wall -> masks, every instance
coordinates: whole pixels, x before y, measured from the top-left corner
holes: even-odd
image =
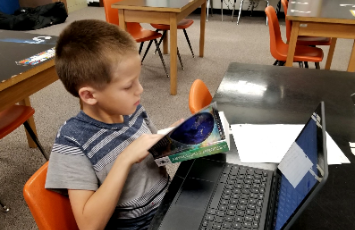
[[[67,5],[68,11],[69,13],[74,11],[77,10],[87,7],[87,0],[67,0]]]

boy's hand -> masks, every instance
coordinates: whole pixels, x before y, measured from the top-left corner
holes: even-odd
[[[163,135],[157,134],[142,134],[142,135],[125,148],[120,155],[120,156],[125,158],[128,162],[128,163],[133,165],[133,164],[141,162],[149,153],[148,150],[163,137]]]
[[[175,127],[181,124],[184,120],[182,117],[181,119],[180,119],[169,126],[170,127]]]

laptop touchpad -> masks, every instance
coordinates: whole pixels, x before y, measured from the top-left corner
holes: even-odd
[[[215,183],[187,178],[189,179],[186,179],[181,189],[183,189],[182,190],[175,204],[174,205],[187,207],[195,209],[205,210],[208,204],[212,194]]]

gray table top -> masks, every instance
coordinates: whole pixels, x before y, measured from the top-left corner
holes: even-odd
[[[355,15],[350,11],[355,9],[355,2],[352,0],[344,0],[340,1],[330,0],[290,0],[289,2],[287,16],[308,17],[313,17],[329,19],[346,19],[353,20],[355,25]]]
[[[25,33],[21,31],[14,31],[0,30],[0,83],[12,77],[37,66],[36,65],[32,66],[31,65],[25,66],[17,65],[16,62],[30,57],[37,54],[41,52],[52,48],[56,46],[57,37],[55,36],[41,35]]]
[[[330,165],[328,181],[316,197],[301,215],[291,229],[355,229],[355,213],[353,209],[355,202],[355,168],[353,164],[355,157],[351,152],[349,146],[349,141],[355,142],[355,107],[350,95],[355,92],[355,74],[346,72],[315,70],[249,64],[231,63],[213,99],[217,104],[219,110],[224,112],[230,124],[246,123],[255,124],[305,124],[320,101],[325,101],[325,119],[328,132],[352,163],[339,165]],[[154,219],[150,229],[157,229],[194,160],[182,162]],[[239,163],[238,153],[233,143],[231,152],[208,156],[216,160],[224,162]],[[258,164],[258,167],[269,168],[275,167],[274,164]]]

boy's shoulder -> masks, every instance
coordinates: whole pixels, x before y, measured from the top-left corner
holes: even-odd
[[[65,142],[74,142],[78,145],[82,145],[88,141],[92,137],[96,134],[96,135],[100,134],[104,130],[110,130],[117,131],[122,128],[123,124],[108,124],[100,122],[92,118],[87,115],[81,110],[77,115],[67,120],[59,129],[56,138],[56,143]],[[128,116],[128,121],[130,124],[132,120],[135,121],[138,117],[142,117],[144,120],[148,117],[145,110],[143,106],[139,105],[134,113]]]

